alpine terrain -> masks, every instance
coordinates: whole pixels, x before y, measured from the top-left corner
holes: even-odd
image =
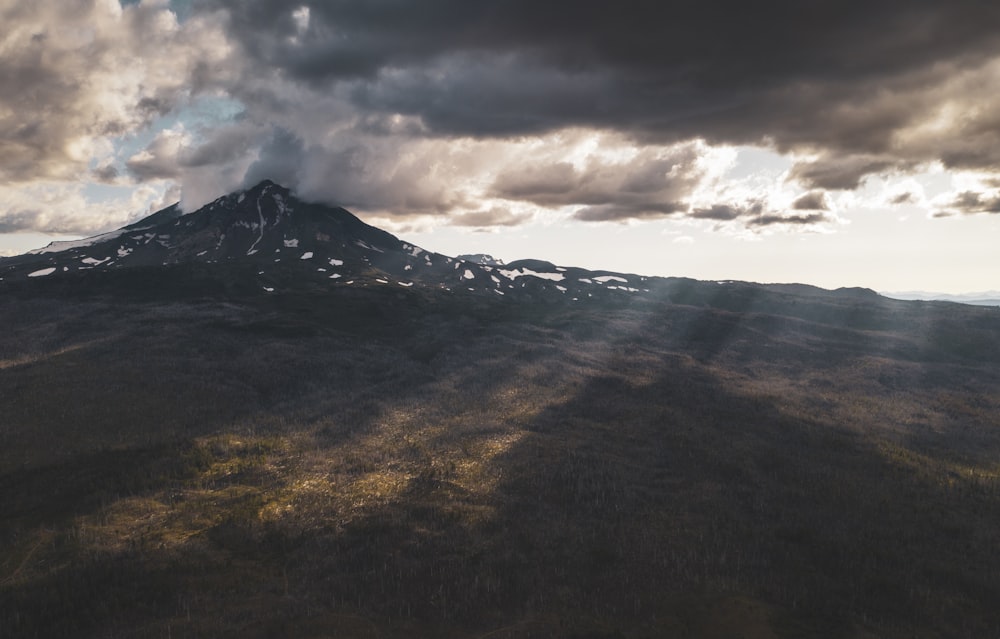
[[[366,224],[344,209],[302,201],[287,189],[267,181],[185,214],[175,205],[113,232],[0,260],[0,638],[299,637],[576,637],[927,638],[1000,636],[1000,308],[941,302],[892,300],[858,287],[830,291],[799,284],[715,282],[589,270],[531,259],[507,263],[488,255],[446,256],[422,249]]]
[[[608,295],[608,291],[648,292],[648,277],[561,267],[539,260],[522,260],[505,265],[484,254],[452,258],[420,249],[366,224],[344,209],[301,202],[286,189],[266,180],[250,190],[225,196],[190,214],[183,215],[176,204],[124,228],[78,242],[56,242],[25,255],[0,261],[0,276],[9,281],[131,268],[224,264],[256,269],[255,280],[262,291],[304,284],[418,286],[471,291],[498,295],[588,297]]]

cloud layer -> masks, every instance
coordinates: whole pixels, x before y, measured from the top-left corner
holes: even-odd
[[[123,6],[116,0],[0,2],[0,180],[21,194],[0,204],[0,229],[97,229],[100,219],[52,225],[60,201],[33,202],[27,195],[44,182],[80,206],[76,183],[146,184],[155,200],[174,184],[183,186],[185,206],[192,207],[233,188],[267,177],[287,183],[305,195],[388,216],[445,216],[454,225],[476,227],[522,224],[544,211],[592,223],[674,218],[745,229],[813,227],[836,221],[834,192],[858,190],[870,176],[907,176],[931,164],[996,177],[1000,165],[1000,4],[978,0],[875,0],[865,3],[779,0],[761,5],[730,0],[597,2],[592,0],[387,1],[345,0],[291,4],[274,0],[145,0]],[[731,145],[761,145],[794,158],[783,195],[743,193],[726,185],[720,157]],[[981,190],[955,193],[935,210],[944,214],[993,213],[996,193],[985,182]],[[195,106],[214,99],[236,104],[234,113],[200,124],[188,117]],[[892,206],[914,202],[898,193]]]

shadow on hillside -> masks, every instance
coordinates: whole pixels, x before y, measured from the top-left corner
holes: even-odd
[[[935,475],[918,476],[862,436],[785,413],[778,398],[746,397],[711,370],[686,355],[658,354],[659,365],[636,372],[624,357],[593,370],[567,400],[551,405],[516,427],[518,438],[488,464],[497,485],[485,496],[464,489],[454,473],[437,470],[412,478],[394,500],[297,553],[304,585],[333,574],[332,597],[375,619],[402,618],[483,630],[510,626],[510,637],[530,631],[559,636],[597,629],[608,633],[709,632],[718,596],[748,596],[765,604],[768,631],[787,636],[848,636],[861,624],[897,635],[918,627],[936,627],[946,634],[982,632],[996,624],[997,558],[988,548],[998,507],[995,490],[939,482]],[[450,432],[424,443],[430,451],[446,451],[463,434]],[[735,612],[730,633],[748,619]],[[759,615],[760,606],[749,605],[747,615]]]
[[[67,463],[4,477],[0,489],[13,496],[20,523],[6,532],[17,548],[0,573],[11,584],[22,564],[38,571],[10,588],[0,608],[0,634],[7,636],[96,636],[112,627],[119,636],[473,636],[723,636],[750,629],[758,636],[853,636],[860,627],[893,637],[924,627],[948,636],[983,636],[1000,624],[994,604],[1000,593],[995,523],[1000,517],[996,488],[918,474],[864,436],[786,411],[779,397],[748,395],[719,364],[754,363],[779,348],[780,357],[805,367],[824,358],[808,330],[777,335],[773,319],[682,309],[671,315],[623,313],[608,320],[575,312],[544,325],[462,326],[462,341],[448,345],[448,334],[419,332],[351,359],[336,341],[326,343],[335,371],[322,378],[293,377],[297,394],[271,396],[255,430],[219,434],[232,423],[203,424],[218,439],[79,456]],[[22,537],[71,513],[106,519],[107,534],[127,507],[179,531],[96,552],[79,526],[39,536],[39,554]],[[295,344],[268,336],[277,365],[261,379],[279,379],[315,341]],[[45,510],[45,486],[67,482],[51,512]],[[106,485],[121,501],[108,507],[98,498]],[[844,359],[865,349],[847,339]],[[44,555],[51,567],[36,568],[31,557]]]
[[[943,481],[933,473],[921,475],[858,434],[785,413],[778,398],[744,396],[711,369],[686,356],[662,354],[659,365],[634,378],[627,362],[610,362],[581,383],[570,399],[549,406],[519,427],[522,436],[490,462],[492,476],[502,478],[484,499],[466,491],[446,472],[415,477],[394,502],[339,532],[318,571],[349,575],[337,601],[350,601],[375,618],[409,617],[481,628],[512,623],[542,624],[556,635],[596,628],[627,633],[701,627],[709,618],[690,618],[690,596],[747,595],[774,607],[769,623],[776,634],[849,636],[857,624],[896,634],[919,627],[935,627],[945,634],[985,632],[999,621],[991,603],[1000,592],[995,575],[1000,561],[989,549],[998,508],[996,487]],[[443,450],[456,434],[426,443],[431,450]]]

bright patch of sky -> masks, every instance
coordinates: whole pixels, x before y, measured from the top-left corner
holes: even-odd
[[[19,255],[45,246],[52,242],[78,240],[80,235],[52,235],[30,232],[23,232],[0,235],[0,257]]]
[[[789,158],[766,148],[754,147],[736,147],[734,151],[733,159],[724,177],[731,180],[739,180],[768,178],[772,180],[779,178],[791,168],[793,161]]]

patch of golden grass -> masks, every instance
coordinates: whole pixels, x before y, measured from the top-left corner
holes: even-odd
[[[3,553],[8,566],[22,556],[21,562],[6,578],[13,579],[36,577],[51,569],[55,551],[46,540],[62,535],[64,548],[71,547],[78,556],[119,555],[130,552],[178,550],[193,543],[200,544],[203,535],[225,521],[240,521],[253,526],[270,519],[284,506],[279,500],[281,486],[294,462],[294,449],[289,438],[265,437],[233,432],[199,439],[187,454],[199,468],[191,475],[139,494],[121,496],[111,499],[93,513],[80,515],[60,534],[41,526],[25,535],[23,545],[31,551]]]

